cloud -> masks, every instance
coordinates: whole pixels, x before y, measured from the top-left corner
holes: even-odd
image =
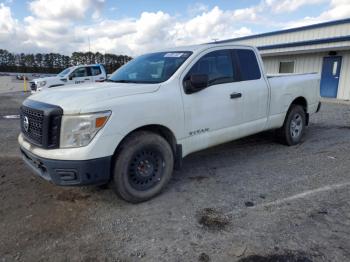
[[[1,47],[4,48],[11,46],[12,40],[15,39],[19,29],[18,21],[17,20],[13,18],[10,7],[6,6],[2,3],[0,3],[0,39]]]
[[[99,19],[104,4],[104,0],[77,0],[73,1],[65,0],[35,0],[30,2],[28,7],[31,12],[31,15],[24,18],[22,25],[24,29],[22,33],[26,39],[19,44],[17,44],[17,49],[25,49],[25,51],[29,50],[29,52],[41,51],[46,52],[58,52],[69,53],[76,49],[76,45],[84,42],[87,39],[82,34],[76,31],[77,25],[85,19],[93,18],[92,22]]]
[[[91,27],[83,27],[79,30],[84,34],[90,36],[92,49],[96,51],[105,51],[122,52],[131,55],[135,55],[146,52],[151,50],[168,48],[169,47],[204,43],[213,41],[213,39],[224,39],[252,34],[252,31],[246,27],[237,27],[235,23],[241,14],[238,15],[233,12],[224,11],[215,6],[212,10],[208,11],[189,19],[182,21],[175,17],[161,11],[155,12],[143,12],[138,19],[110,20],[101,22]],[[87,51],[87,45],[82,44],[79,48]]]
[[[327,21],[348,18],[350,17],[350,1],[348,0],[331,0],[327,11],[322,12],[319,16],[311,17],[305,17],[302,19],[294,21],[288,22],[286,28],[298,27],[307,25],[312,24],[319,23]]]
[[[55,20],[56,19],[62,19],[69,20],[82,19],[84,18],[88,10],[94,10],[92,14],[92,18],[98,18],[102,9],[104,4],[104,0],[50,0],[36,0],[29,3],[29,8],[33,15],[38,18]]]
[[[252,14],[248,16],[237,10],[235,11],[223,11],[217,6],[207,12],[205,12],[187,21],[181,22],[181,21],[176,23],[171,33],[174,37],[174,41],[176,45],[195,44],[213,41],[213,39],[220,40],[233,37],[247,35],[252,33],[251,30],[245,27],[243,28],[237,28],[234,23],[241,19],[247,19],[254,20],[256,16]]]
[[[256,5],[245,8],[229,10],[224,10],[217,6],[211,8],[198,2],[194,5],[188,7],[188,14],[184,16],[171,14],[161,11],[141,13],[138,17],[132,17],[116,19],[106,19],[101,14],[104,4],[104,0],[34,0],[28,4],[31,14],[21,21],[14,20],[10,7],[0,3],[0,42],[2,47],[17,52],[58,52],[69,54],[74,51],[85,51],[89,49],[88,39],[89,37],[91,51],[122,53],[133,56],[154,50],[176,46],[196,44],[232,38],[249,35],[253,33],[251,28],[257,25],[275,28],[282,25],[277,21],[273,21],[273,14],[280,14],[292,12],[305,5],[318,4],[325,0],[262,0]],[[315,17],[306,17],[300,20],[287,22],[287,27],[293,27],[333,19],[337,19],[350,16],[350,2],[346,0],[331,0],[328,10]]]
[[[206,12],[209,10],[209,6],[205,4],[198,2],[197,3],[190,5],[189,4],[188,10],[187,10],[190,16],[192,16],[197,15],[201,13]]]
[[[275,13],[284,13],[293,12],[302,7],[308,5],[312,5],[319,4],[327,1],[325,0],[265,0],[265,4]]]
[[[74,51],[85,51],[89,50],[88,38],[90,38],[90,50],[96,52],[111,52],[136,55],[153,50],[182,45],[199,44],[205,42],[211,42],[214,38],[219,40],[252,34],[252,30],[245,26],[238,26],[236,22],[242,21],[246,23],[255,22],[258,16],[256,8],[250,8],[225,11],[216,6],[211,9],[199,3],[195,5],[198,13],[190,18],[185,18],[159,11],[155,12],[143,12],[138,18],[106,19],[99,16],[104,2],[100,0],[77,0],[73,1],[63,0],[34,0],[28,4],[31,15],[26,17],[19,23],[12,18],[10,8],[2,4],[0,9],[3,14],[3,21],[0,35],[5,39],[12,34],[16,44],[5,46],[11,50],[18,52],[60,52],[68,54]],[[91,16],[99,20],[90,20],[86,26],[87,18]],[[19,36],[17,27],[22,28]]]

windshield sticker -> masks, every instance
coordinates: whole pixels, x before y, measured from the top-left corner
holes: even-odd
[[[163,56],[165,57],[178,58],[182,56],[183,55],[185,54],[183,53],[167,53]]]

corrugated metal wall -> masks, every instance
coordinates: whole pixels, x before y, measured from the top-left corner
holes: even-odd
[[[338,88],[338,93],[337,98],[350,100],[350,40],[345,40],[340,42],[336,41],[331,43],[316,43],[309,45],[301,46],[281,47],[270,49],[263,49],[259,52],[262,53],[265,69],[268,74],[278,74],[279,70],[280,62],[287,61],[294,61],[294,73],[305,73],[316,72],[321,74],[323,62],[323,58],[327,56],[329,51],[336,51],[338,55],[342,56],[342,62]],[[280,44],[293,43],[297,42],[346,36],[350,36],[350,24],[349,19],[345,19],[314,27],[302,28],[286,32],[273,33],[269,35],[258,36],[247,39],[233,39],[232,43],[252,45],[259,47]]]
[[[339,85],[338,92],[338,96],[336,96],[340,99],[343,99],[350,100],[350,51],[346,52],[339,52],[339,56],[340,54],[342,57],[342,65],[341,69]]]

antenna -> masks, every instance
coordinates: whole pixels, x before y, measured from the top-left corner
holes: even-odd
[[[220,39],[217,38],[212,38],[212,41],[216,42]]]

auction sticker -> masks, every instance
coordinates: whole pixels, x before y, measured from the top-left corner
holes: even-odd
[[[185,54],[183,53],[167,53],[163,56],[166,57],[179,58],[180,57]]]

